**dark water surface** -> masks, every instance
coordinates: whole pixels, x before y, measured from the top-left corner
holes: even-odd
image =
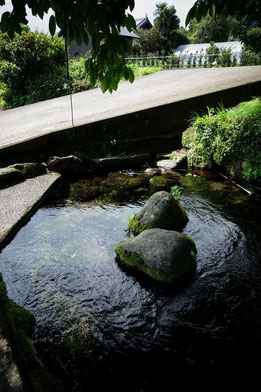
[[[32,312],[36,318],[37,322],[34,340],[40,356],[51,371],[64,382],[65,390],[84,391],[186,391],[196,387],[204,391],[242,390],[248,388],[255,390],[254,386],[259,380],[261,337],[261,216],[260,197],[247,194],[226,182],[194,176],[184,176],[180,180],[183,191],[181,203],[185,208],[190,219],[184,231],[194,239],[198,250],[198,267],[194,277],[176,290],[168,289],[123,267],[115,261],[114,246],[128,235],[127,227],[128,216],[138,211],[145,202],[141,199],[133,204],[94,206],[83,203],[71,203],[58,197],[41,208],[0,255],[0,270],[7,285],[9,297]]]

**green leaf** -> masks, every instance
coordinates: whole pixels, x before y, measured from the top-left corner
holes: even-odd
[[[98,51],[100,43],[102,39],[102,35],[99,33],[95,33],[92,40],[92,45],[94,50]]]
[[[89,42],[89,37],[87,32],[85,31],[87,30],[82,30],[82,38],[85,45],[88,46]]]
[[[89,58],[85,61],[85,69],[87,73],[89,73],[91,68],[92,60],[93,59]]]
[[[135,1],[133,0],[129,0],[129,5],[130,11],[134,11],[133,10],[135,6]]]
[[[104,94],[106,92],[108,88],[108,84],[105,78],[104,77],[101,81],[101,89]]]
[[[2,14],[1,23],[2,28],[4,28],[4,30],[7,30],[9,24],[10,12],[7,11]]]
[[[130,31],[135,30],[136,28],[136,24],[135,20],[131,14],[128,14],[125,20],[127,29]]]
[[[187,27],[190,22],[195,16],[195,7],[193,6],[189,11],[186,17],[185,23],[185,27],[186,25]]]
[[[95,15],[92,11],[92,13],[90,13],[87,19],[87,27],[89,32],[92,37],[93,37],[93,36],[97,31],[95,20],[96,18],[95,19]]]
[[[130,83],[134,83],[133,82],[135,78],[134,74],[131,68],[128,68],[129,72],[129,78],[128,78],[130,82]]]
[[[51,15],[49,21],[49,30],[51,35],[54,36],[56,29],[56,23],[54,15]]]
[[[115,90],[116,91],[118,87],[118,84],[116,80],[114,79],[111,80],[111,85],[114,91]]]
[[[129,69],[126,65],[123,70],[124,77],[126,80],[126,82],[129,78]]]
[[[82,38],[81,33],[78,29],[76,32],[76,42],[79,47],[82,43]]]

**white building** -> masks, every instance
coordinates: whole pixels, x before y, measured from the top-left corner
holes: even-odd
[[[183,59],[185,65],[191,56],[196,57],[196,63],[198,64],[200,56],[203,62],[205,61],[206,50],[210,47],[210,43],[204,43],[200,44],[187,44],[181,45],[177,47],[174,53],[177,56],[181,56]],[[240,62],[240,58],[242,51],[242,43],[239,41],[232,41],[230,42],[215,42],[215,46],[216,46],[220,49],[230,50],[231,56],[231,62],[235,57],[238,64]]]

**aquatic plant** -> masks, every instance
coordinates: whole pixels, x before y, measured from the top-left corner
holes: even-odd
[[[173,197],[177,200],[179,200],[181,196],[182,192],[181,193],[181,188],[177,185],[173,185],[175,186],[172,186],[170,191]]]

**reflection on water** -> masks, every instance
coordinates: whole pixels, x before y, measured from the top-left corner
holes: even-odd
[[[260,347],[261,321],[259,304],[261,299],[261,256],[260,201],[257,197],[249,196],[226,182],[209,180],[196,176],[184,176],[180,181],[183,191],[181,202],[187,211],[190,220],[184,231],[194,239],[198,250],[198,267],[195,276],[183,287],[173,291],[157,285],[151,281],[133,273],[115,262],[114,246],[128,235],[127,226],[128,216],[138,211],[144,201],[140,200],[133,204],[97,207],[82,203],[51,202],[40,209],[0,255],[0,270],[7,285],[9,297],[33,312],[37,321],[35,342],[42,357],[53,371],[66,381],[66,390],[70,390],[78,383],[78,390],[95,391],[104,384],[108,390],[152,391],[157,389],[182,391],[198,385],[205,391],[224,390],[224,385],[250,385],[255,382],[258,374],[257,361]],[[70,347],[74,353],[77,347],[71,336],[76,336],[84,348],[81,357],[65,355],[61,347]],[[90,333],[95,343],[91,362],[88,356],[89,339]]]

